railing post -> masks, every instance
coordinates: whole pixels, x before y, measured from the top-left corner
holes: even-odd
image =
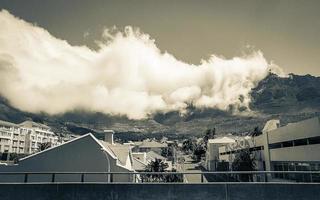
[[[55,181],[55,173],[52,173],[52,180],[51,180],[53,184]]]
[[[25,173],[24,180],[25,183],[29,182],[28,181],[28,173]]]
[[[82,173],[81,176],[81,181],[83,184],[84,180],[84,173]]]
[[[201,183],[205,182],[204,181],[203,173],[201,173]]]
[[[267,173],[263,174],[265,175],[265,182],[268,182],[268,174]],[[271,174],[270,175],[271,177]]]
[[[110,182],[113,182],[113,174],[111,172],[110,177]]]

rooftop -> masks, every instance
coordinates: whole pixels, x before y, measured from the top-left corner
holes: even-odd
[[[158,142],[153,140],[151,141],[146,140],[142,142],[143,143],[138,146],[141,148],[163,148],[167,147],[167,144]]]
[[[235,143],[236,141],[236,140],[232,138],[228,137],[224,136],[226,137],[217,138],[213,139],[209,139],[208,142],[211,143],[216,144],[220,144]]]
[[[9,122],[1,120],[0,119],[0,124],[1,126],[14,127],[18,127],[18,125],[14,123]]]
[[[43,129],[50,129],[50,127],[46,125],[40,123],[34,122],[30,120],[26,120],[28,121],[25,121],[19,124],[21,126],[23,126],[29,128],[33,128],[35,127]]]

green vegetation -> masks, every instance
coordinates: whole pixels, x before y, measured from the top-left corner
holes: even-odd
[[[182,175],[178,174],[144,174],[146,175],[141,175],[142,182],[183,182],[183,180]],[[155,160],[150,162],[147,166],[145,172],[166,172],[167,167],[168,169],[168,164],[159,159],[155,159]],[[176,172],[174,169],[172,172]]]
[[[233,164],[232,162],[232,167],[233,171],[255,171],[256,169],[255,159],[252,155],[249,149],[244,149],[240,151],[236,154]],[[252,181],[253,178],[251,174],[239,174],[238,177],[239,181],[243,182],[247,182]]]
[[[38,144],[38,151],[40,152],[45,150],[51,147],[53,145],[49,142],[46,142]]]

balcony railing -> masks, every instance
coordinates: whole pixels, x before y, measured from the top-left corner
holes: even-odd
[[[60,183],[69,182],[78,183],[101,182],[110,183],[114,182],[147,183],[197,183],[238,182],[273,182],[288,183],[292,182],[309,183],[320,183],[320,171],[227,171],[225,172],[0,172],[0,183],[45,183]],[[128,179],[123,180],[123,176]],[[120,176],[122,179],[118,180]]]

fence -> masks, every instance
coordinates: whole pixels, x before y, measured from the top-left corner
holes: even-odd
[[[130,181],[125,181],[125,183],[154,183],[152,182],[163,183],[182,182],[186,183],[188,178],[191,177],[195,178],[196,182],[202,183],[219,182],[281,182],[279,183],[298,182],[305,183],[320,182],[320,171],[228,171],[224,172],[0,172],[0,182],[3,183],[9,182],[22,183],[36,183],[40,182],[61,183],[68,182],[79,183],[102,182],[109,183],[120,181],[114,181],[114,177],[125,175],[131,177]],[[99,179],[95,179],[94,177],[99,177]]]

